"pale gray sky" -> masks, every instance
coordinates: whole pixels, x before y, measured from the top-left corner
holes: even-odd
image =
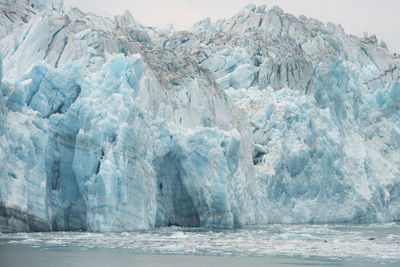
[[[268,9],[277,4],[286,12],[299,16],[304,15],[318,19],[324,22],[340,23],[347,33],[359,36],[364,32],[377,35],[378,39],[386,42],[392,52],[400,52],[400,0],[252,0],[139,0],[64,0],[65,7],[76,6],[83,10],[104,15],[115,15],[122,14],[125,10],[129,10],[137,21],[147,26],[154,26],[159,27],[172,23],[177,30],[187,29],[196,22],[209,16],[214,21],[221,18],[228,18],[232,16],[249,3],[253,3],[257,5],[267,4]]]

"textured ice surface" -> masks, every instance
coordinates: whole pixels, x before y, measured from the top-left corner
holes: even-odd
[[[197,23],[188,31],[174,32],[173,27],[147,28],[139,23],[127,12],[113,20],[82,12],[78,9],[64,10],[60,1],[0,1],[0,52],[2,56],[0,107],[0,230],[7,231],[66,230],[125,231],[171,225],[223,228],[259,223],[350,222],[386,222],[400,219],[400,181],[399,58],[389,53],[383,42],[379,44],[374,36],[356,37],[346,35],[340,26],[287,14],[277,7],[271,9],[250,5],[231,18],[212,23],[209,19]]]
[[[243,205],[255,202],[250,194],[236,194],[236,186],[245,192],[250,190],[252,166],[251,161],[251,137],[244,117],[217,86],[209,72],[200,68],[195,62],[171,51],[155,47],[148,36],[127,12],[115,22],[92,15],[86,15],[77,10],[66,12],[58,10],[46,10],[3,40],[0,49],[4,56],[5,83],[2,88],[2,125],[0,195],[3,213],[1,226],[3,230],[64,230],[127,231],[171,224],[223,228],[227,228],[252,222],[254,217],[243,209]],[[27,60],[25,54],[32,54]]]
[[[211,70],[219,85],[247,115],[252,125],[254,144],[253,158],[257,181],[262,192],[259,199],[260,221],[274,223],[374,221],[397,220],[399,216],[400,130],[398,93],[399,75],[399,58],[390,54],[383,42],[379,44],[374,36],[366,36],[362,39],[346,35],[340,25],[326,24],[304,17],[296,18],[275,7],[269,10],[249,5],[232,18],[218,21],[213,25],[206,21],[194,25],[189,41],[185,42],[182,49],[195,56],[199,64]]]

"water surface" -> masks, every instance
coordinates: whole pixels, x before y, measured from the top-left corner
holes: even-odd
[[[170,227],[151,230],[126,233],[80,233],[74,232],[28,233],[0,234],[0,266],[18,266],[18,260],[22,261],[21,254],[31,259],[31,264],[25,266],[43,266],[54,258],[59,259],[48,266],[72,266],[76,265],[95,266],[108,266],[108,259],[116,266],[164,266],[169,262],[174,266],[241,266],[250,264],[254,266],[296,266],[300,265],[333,266],[400,266],[400,223],[395,223],[385,224],[355,225],[345,224],[283,225],[253,226],[239,229],[216,231],[201,229]],[[72,257],[82,261],[72,264]],[[36,258],[40,261],[37,265],[32,264]]]

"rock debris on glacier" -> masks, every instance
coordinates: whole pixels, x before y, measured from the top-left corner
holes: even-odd
[[[82,230],[95,231],[126,231],[172,225],[217,228],[231,228],[246,224],[265,223],[358,222],[392,221],[400,219],[400,59],[389,53],[385,44],[372,36],[362,38],[346,35],[340,25],[326,24],[302,16],[297,18],[275,7],[249,5],[232,18],[212,23],[209,18],[195,24],[190,30],[177,32],[171,26],[159,29],[142,26],[127,12],[113,20],[75,9],[65,10],[60,1],[30,0],[0,0],[0,52],[2,56],[0,110],[0,231]]]

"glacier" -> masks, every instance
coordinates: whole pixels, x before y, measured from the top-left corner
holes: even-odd
[[[161,28],[147,27],[136,21],[128,11],[112,19],[74,9],[66,10],[60,1],[38,0],[0,0],[0,231],[93,231],[98,232],[127,231],[172,225],[211,228],[230,228],[253,224],[282,223],[387,222],[400,220],[400,59],[374,36],[357,37],[346,34],[341,26],[301,16],[297,18],[276,7],[248,5],[232,18],[211,22],[210,18],[199,22],[186,31],[175,31],[172,26]]]

